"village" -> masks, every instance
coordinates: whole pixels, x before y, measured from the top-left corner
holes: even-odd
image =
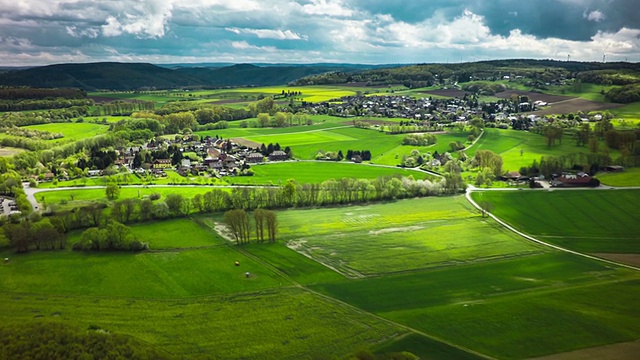
[[[88,162],[79,162],[77,165],[83,175],[90,177],[109,175],[112,171],[134,173],[140,175],[150,175],[156,178],[163,178],[167,176],[166,170],[174,170],[183,177],[192,176],[205,176],[219,178],[223,176],[249,176],[254,175],[249,166],[262,163],[287,160],[291,158],[291,151],[289,147],[282,149],[279,144],[263,145],[255,149],[236,143],[229,139],[208,136],[201,139],[198,135],[189,134],[187,135],[178,135],[173,139],[157,137],[141,146],[117,148],[113,153],[102,156],[102,166],[89,166]],[[69,180],[74,176],[70,175],[71,171],[61,169],[55,172],[49,171],[41,175],[38,179],[42,181]]]

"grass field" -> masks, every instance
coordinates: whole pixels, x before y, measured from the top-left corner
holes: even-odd
[[[362,164],[356,164],[348,162],[287,162],[283,163],[272,163],[254,166],[251,167],[255,175],[248,177],[235,177],[227,178],[227,181],[236,184],[263,184],[272,183],[277,184],[285,181],[289,179],[294,179],[299,183],[320,183],[329,179],[352,178],[369,179],[373,179],[384,176],[391,176],[398,175],[407,177],[412,176],[417,179],[431,178],[432,176],[423,172],[413,170],[394,167],[385,167],[373,166]]]
[[[36,200],[42,204],[66,207],[80,206],[85,203],[97,200],[106,200],[106,192],[104,188],[90,189],[79,187],[77,189],[69,190],[43,191],[35,194]],[[121,187],[118,199],[135,198],[141,199],[154,193],[161,194],[161,201],[169,194],[180,194],[184,197],[190,198],[198,194],[203,194],[212,190],[212,187],[195,187],[187,186],[181,187],[177,186],[169,187],[144,187]]]
[[[574,191],[561,191],[475,192],[471,195],[475,201],[486,201],[492,204],[492,213],[520,230],[540,239],[577,251],[595,253],[640,253],[640,224],[637,220],[637,214],[640,214],[640,205],[637,201],[640,197],[640,190],[576,190]]]
[[[598,173],[596,177],[600,180],[602,184],[613,186],[621,187],[634,186],[640,186],[640,168],[627,168],[622,172],[602,173]]]
[[[132,228],[134,236],[139,239],[144,239],[152,250],[169,249],[184,249],[202,247],[210,247],[228,244],[225,240],[219,237],[216,233],[205,227],[197,225],[197,222],[185,219],[174,219],[155,223],[135,224]]]
[[[552,253],[528,257],[439,269],[431,271],[355,280],[345,283],[313,285],[315,289],[370,311],[456,343],[499,358],[523,358],[563,351],[567,349],[600,345],[604,343],[629,340],[640,331],[639,315],[634,309],[632,298],[640,293],[637,273],[564,254]],[[620,298],[605,300],[606,294],[621,294]]]
[[[0,317],[6,325],[7,321],[23,323],[36,320],[40,317],[73,324],[86,328],[91,325],[110,331],[131,335],[180,357],[190,358],[199,357],[227,359],[292,359],[342,356],[364,346],[373,346],[405,331],[368,315],[301,290],[291,288],[287,289],[195,298],[160,300],[110,297],[64,296],[41,293],[37,295],[0,291]]]
[[[451,198],[433,198],[401,201],[390,204],[354,207],[281,212],[280,217],[282,239],[289,241],[289,246],[306,255],[332,267],[344,274],[351,277],[455,265],[473,261],[486,261],[506,257],[523,256],[545,251],[539,247],[519,239],[470,212],[469,205],[463,197]],[[307,219],[316,219],[312,223]]]
[[[99,124],[88,123],[54,123],[38,125],[25,126],[24,128],[33,130],[46,131],[52,133],[61,133],[65,136],[60,139],[52,140],[55,141],[67,141],[72,140],[74,141],[94,136],[100,134],[106,133],[108,129],[108,126]]]
[[[534,160],[539,161],[542,156],[558,156],[563,154],[576,153],[581,152],[586,153],[590,150],[584,147],[579,147],[575,146],[575,140],[565,136],[561,144],[548,147],[546,138],[541,135],[524,131],[510,130],[489,129],[485,129],[485,133],[473,147],[466,151],[468,155],[473,156],[477,150],[490,150],[502,156],[503,160],[503,171],[517,171],[524,166],[531,166]],[[611,156],[617,156],[615,151],[611,151]],[[600,147],[604,149],[604,144]]]

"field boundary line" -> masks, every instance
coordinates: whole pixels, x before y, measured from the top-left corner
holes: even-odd
[[[526,239],[547,247],[564,252],[594,260],[636,271],[640,271],[640,268],[635,266],[625,264],[610,260],[587,254],[565,248],[545,242],[516,229],[490,212],[486,211],[485,213],[494,220],[505,228],[517,234]],[[481,211],[485,211],[471,198],[472,189],[467,189],[465,196],[468,201],[477,209]]]

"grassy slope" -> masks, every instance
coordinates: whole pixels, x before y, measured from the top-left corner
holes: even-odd
[[[99,124],[87,123],[57,123],[53,124],[48,124],[25,126],[24,128],[28,129],[51,132],[52,133],[62,133],[65,137],[52,141],[67,141],[72,140],[74,141],[90,137],[107,132],[108,126]]]
[[[637,200],[640,195],[640,190],[616,190],[600,191],[579,190],[575,191],[561,191],[483,192],[472,193],[475,201],[489,201],[493,207],[492,211],[495,215],[525,232],[558,245],[583,252],[640,253],[640,227],[636,215],[640,213],[640,205]]]
[[[472,156],[478,150],[490,150],[502,156],[503,160],[503,171],[517,171],[524,166],[531,166],[534,160],[539,161],[542,156],[557,156],[563,154],[582,152],[586,153],[589,149],[575,146],[575,140],[565,136],[562,143],[548,147],[546,138],[541,135],[528,132],[512,130],[486,129],[484,134],[480,140],[472,147],[466,153]],[[521,156],[521,149],[523,152]]]

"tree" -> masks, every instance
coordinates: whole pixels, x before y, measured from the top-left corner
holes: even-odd
[[[270,117],[268,113],[259,113],[257,117],[258,123],[261,128],[264,128],[268,126],[270,119]]]
[[[481,201],[477,204],[480,206],[483,218],[488,216],[488,212],[489,214],[493,208],[493,204],[487,201]]]
[[[105,190],[107,199],[112,200],[114,200],[118,198],[120,193],[120,189],[117,184],[112,183],[107,185]]]
[[[244,209],[233,209],[235,210],[230,210],[224,213],[224,220],[231,230],[236,240],[237,244],[241,244],[245,243],[249,241],[250,225],[250,221],[248,215]]]
[[[265,227],[266,213],[269,211],[259,208],[254,211],[255,228],[256,234],[256,239],[259,243],[264,241],[264,233]]]
[[[287,123],[287,116],[285,113],[281,112],[277,112],[274,117],[274,122],[276,127],[284,127]]]
[[[265,223],[266,223],[269,240],[269,242],[274,243],[276,240],[278,222],[276,213],[273,211],[267,211],[265,214]]]

